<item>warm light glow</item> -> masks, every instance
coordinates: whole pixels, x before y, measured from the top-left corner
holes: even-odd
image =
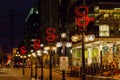
[[[31,49],[30,52],[33,52],[35,50]]]
[[[52,48],[53,52],[54,51],[57,49],[54,45]]]
[[[48,46],[44,47],[44,50],[50,50],[50,48],[51,47]]]
[[[66,47],[71,47],[72,46],[72,42],[66,42]]]
[[[93,41],[95,39],[95,35],[93,33],[92,35],[88,35],[90,41]]]
[[[77,42],[79,39],[79,35],[75,34],[77,35],[73,35],[71,38],[71,39],[73,42]]]
[[[61,36],[61,38],[66,38],[67,36],[67,34],[66,33],[62,33]]]
[[[22,56],[25,58],[27,58],[27,56]]]
[[[42,52],[48,54],[48,51],[45,50]]]
[[[35,52],[34,51],[32,54],[35,58],[36,56]]]
[[[100,50],[102,50],[102,43],[100,46]]]
[[[37,53],[38,56],[41,56],[41,53]]]
[[[28,53],[28,57],[31,57],[30,53],[29,55]]]
[[[84,36],[84,41],[86,42],[90,41],[89,40],[88,36]]]
[[[39,45],[42,47],[44,47],[44,44]]]
[[[37,55],[40,56],[41,56],[41,50],[37,50]]]
[[[63,45],[62,42],[57,42],[56,45],[56,47],[61,47]]]
[[[37,53],[41,53],[41,50],[37,50]]]

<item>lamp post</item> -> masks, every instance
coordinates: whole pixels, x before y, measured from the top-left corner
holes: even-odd
[[[37,53],[35,63],[35,79],[37,79],[37,58],[39,53]]]
[[[31,80],[33,76],[33,66],[32,57],[31,55]],[[30,50],[32,56],[33,51],[33,49]]]
[[[100,44],[100,73],[102,76],[102,67],[103,69],[102,64],[102,44]]]
[[[66,48],[67,47],[71,47],[72,46],[72,42],[70,42],[64,41],[67,36],[67,34],[66,33],[62,33],[61,36],[61,38],[64,40],[61,42],[57,42],[56,45],[58,47],[62,47],[62,56],[65,57],[66,55],[65,47]],[[62,71],[62,80],[66,80],[65,77],[65,68],[63,68]]]
[[[43,49],[44,45],[42,43],[41,45],[41,80],[43,80]]]
[[[50,70],[49,75],[49,80],[52,80],[52,55],[54,50],[55,52],[56,48],[56,47],[51,45],[49,46],[44,47],[44,50],[47,51],[49,50],[50,52],[49,57],[50,55],[50,57],[49,61],[50,59],[49,67],[50,68],[49,72]]]
[[[81,45],[82,53],[82,70],[80,65],[80,73],[82,71],[81,75],[82,79],[83,80],[85,80],[85,74],[86,76],[85,70],[85,66],[86,68],[85,63],[85,42],[92,41],[96,38],[95,37],[93,34],[89,35],[91,34],[87,35],[89,36],[85,35],[85,31],[84,28],[80,31],[82,31],[80,35],[76,34],[78,35],[73,35],[71,38],[72,41],[75,42],[81,41]]]
[[[88,11],[89,11],[87,6],[85,6],[85,0],[83,0],[83,6],[80,6],[75,9],[76,19],[75,17],[75,22],[78,27],[79,31],[81,31],[81,36],[78,35],[76,38],[72,37],[72,40],[75,42],[79,41],[80,40],[81,40],[82,52],[82,76],[81,74],[82,80],[85,80],[85,74],[86,76],[85,69],[85,56],[84,52],[85,54],[84,49],[84,45],[85,41],[87,38],[85,36],[85,30],[90,21],[94,21],[94,18],[89,17],[88,15]],[[91,37],[88,38],[91,39]],[[92,36],[93,38],[93,35]],[[79,39],[80,38],[82,39]]]
[[[85,80],[85,56],[84,52],[85,54],[84,49],[84,30],[82,30],[82,40],[81,38],[82,46],[82,67],[83,71],[82,75],[82,79]]]
[[[26,56],[24,55],[19,57],[23,58],[22,59],[23,65],[22,64],[23,72],[23,76],[25,73],[24,69],[25,67],[25,60]]]
[[[36,65],[36,80],[37,78],[37,61],[38,63],[37,58],[38,60],[41,56],[41,50],[37,50],[37,54]]]

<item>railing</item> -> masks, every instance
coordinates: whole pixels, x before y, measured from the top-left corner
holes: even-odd
[[[120,80],[120,78],[114,78],[116,79],[108,77],[98,76],[86,75],[86,80]]]

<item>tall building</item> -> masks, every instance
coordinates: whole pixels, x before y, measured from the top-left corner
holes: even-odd
[[[31,9],[25,21],[26,21],[25,24],[26,22],[25,26],[24,39],[24,40],[22,44],[24,44],[28,52],[32,49],[35,48],[39,48],[39,46],[33,44],[36,43],[34,44],[39,44],[40,42],[41,36],[39,24],[39,20],[38,9],[34,7],[32,8]]]

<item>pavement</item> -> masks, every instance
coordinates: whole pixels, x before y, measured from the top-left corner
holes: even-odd
[[[24,70],[25,72],[23,76],[23,69],[22,68],[16,69],[18,68],[0,68],[0,80],[35,80],[35,79],[30,77],[31,71],[30,73],[30,68],[25,68]],[[53,70],[52,73],[52,74],[53,79],[51,80],[62,80],[62,74],[57,72]],[[49,80],[49,69],[44,68],[43,72],[44,78],[44,80]],[[80,78],[71,77],[69,76],[64,77],[67,79],[65,80],[80,80]],[[41,74],[40,75],[41,71],[40,73],[41,69],[39,67],[37,70],[37,75],[38,75],[36,80],[41,80],[39,78]]]
[[[29,68],[25,68],[24,71],[25,71],[23,76],[23,68],[18,68],[20,69],[16,68],[0,68],[0,80],[34,80],[36,79],[34,78],[32,78],[30,77],[31,73],[31,69]],[[52,73],[52,80],[62,80],[62,73],[58,71],[55,71],[53,68]],[[108,77],[98,76],[93,76],[91,75],[87,77],[86,80],[106,80]],[[49,80],[49,69],[45,68],[44,68],[43,72],[44,80]],[[65,76],[66,80],[82,80],[78,77],[72,77],[67,75]],[[117,75],[110,76],[110,78],[113,78],[108,80],[120,80],[120,74],[115,74]],[[41,72],[41,68],[38,68],[37,71],[37,79],[35,80],[39,80],[40,80],[39,77],[40,79]],[[92,79],[89,78],[93,77],[92,78]]]

